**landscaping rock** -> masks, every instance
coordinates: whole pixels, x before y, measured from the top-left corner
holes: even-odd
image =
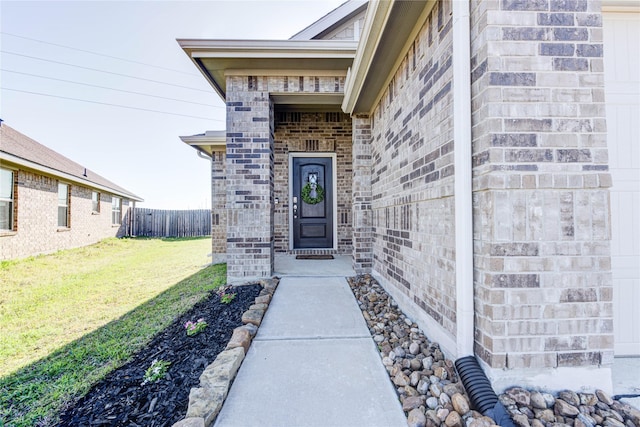
[[[214,362],[208,366],[200,376],[200,385],[204,388],[221,388],[226,382],[228,389],[229,382],[233,380],[241,364],[244,357],[244,350],[241,346],[233,349],[226,350],[220,353]]]
[[[580,399],[576,392],[565,390],[564,391],[560,391],[558,397],[571,405],[577,408],[580,404]]]
[[[425,427],[427,422],[426,418],[425,413],[418,408],[415,408],[410,411],[407,417],[407,421],[408,427]]]
[[[255,298],[255,304],[269,304],[271,300],[271,295],[269,294],[261,296]]]
[[[575,417],[579,414],[579,410],[573,406],[569,403],[561,399],[557,399],[554,408],[554,413],[557,415],[564,416]]]
[[[172,425],[174,426],[171,427],[205,427],[204,419],[200,417],[193,417],[191,418],[187,418],[178,422]]]
[[[400,371],[395,376],[393,380],[393,382],[396,386],[403,387],[409,384],[410,382],[409,377],[404,374],[404,373]]]
[[[258,330],[258,328],[256,325],[250,324],[244,324],[246,325],[242,325],[240,328],[246,329],[250,334],[252,338],[255,336]]]
[[[613,404],[613,400],[608,394],[601,390],[596,390],[596,395],[599,401],[603,403],[608,406],[610,406]]]
[[[454,411],[449,413],[444,422],[447,427],[461,427],[462,425],[462,420],[460,416],[457,412]]]
[[[468,399],[460,393],[455,393],[451,398],[451,402],[455,411],[461,415],[466,415],[470,411],[470,407]]]
[[[263,310],[253,309],[255,310],[249,310],[244,313],[242,317],[242,322],[246,324],[252,324],[256,326],[260,326],[262,318],[263,318],[265,311]]]
[[[415,324],[398,309],[397,305],[369,274],[349,279],[349,283],[373,337],[380,351],[382,363],[386,368],[401,400],[410,425],[464,427],[492,427],[496,422],[471,409],[468,397],[455,370],[453,362],[445,358],[437,343],[429,341]],[[516,424],[523,427],[595,427],[599,426],[618,427],[640,427],[640,411],[620,401],[616,401],[600,390],[595,393],[578,393],[568,390],[560,392],[557,397],[547,392],[527,390],[521,387],[514,387],[498,396]],[[419,407],[412,408],[417,402],[417,398],[424,399]]]
[[[525,406],[530,406],[530,393],[526,390],[521,388],[515,387],[505,391],[505,394],[518,404]]]
[[[237,327],[239,328],[234,329],[233,334],[229,342],[226,347],[226,349],[231,349],[239,347],[243,347],[245,355],[247,353],[252,340],[252,336],[248,329],[241,327]]]
[[[186,418],[203,418],[205,426],[209,426],[218,414],[226,397],[226,393],[218,389],[198,388],[192,388],[189,397],[189,403]]]
[[[547,409],[547,404],[542,393],[535,391],[530,394],[530,403],[533,408],[542,409]]]
[[[412,397],[407,397],[403,400],[402,405],[403,411],[408,412],[423,405],[424,405],[425,400],[424,396],[416,396]]]

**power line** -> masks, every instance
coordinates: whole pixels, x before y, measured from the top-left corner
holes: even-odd
[[[36,60],[53,63],[99,72],[114,75],[151,82],[187,89],[209,93],[210,91],[197,88],[170,83],[165,82],[161,81],[134,76],[88,67],[47,59],[3,50],[0,50],[1,53],[4,53]]]
[[[41,40],[19,35],[0,31],[0,35],[1,34],[36,42],[82,52],[105,57],[109,58],[151,67],[165,70],[184,74],[194,76],[199,76],[199,74],[184,71],[138,61],[128,59],[87,50]]]
[[[83,102],[129,109],[165,114],[198,119],[208,120],[213,121],[224,122],[224,120],[214,119],[207,117],[202,117],[162,111],[129,106],[95,101],[74,98],[42,93],[28,91],[10,88],[2,87],[1,90],[4,90],[29,94],[50,97],[68,100]]]
[[[192,104],[206,106],[214,108],[226,108],[221,106],[184,100],[156,95],[133,91],[131,91],[104,86],[91,84],[56,78],[34,74],[22,72],[0,68],[0,72],[1,71],[23,75],[28,76],[41,78],[51,80],[64,82],[73,84],[99,88],[104,89],[150,97],[175,101]]]

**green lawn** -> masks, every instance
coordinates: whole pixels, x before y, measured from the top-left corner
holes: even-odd
[[[86,392],[90,386],[126,360],[180,314],[186,311],[224,281],[226,272],[223,264],[202,268],[209,262],[210,238],[197,239],[110,239],[88,247],[17,261],[2,262],[0,266],[0,389],[0,423],[15,426],[46,425],[53,422],[59,410],[64,404]]]

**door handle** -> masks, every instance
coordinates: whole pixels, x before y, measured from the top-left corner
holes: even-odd
[[[295,202],[293,205],[293,215],[294,219],[297,219],[297,205]]]

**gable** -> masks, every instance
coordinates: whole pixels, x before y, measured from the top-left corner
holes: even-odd
[[[368,3],[367,1],[359,0],[350,0],[340,6],[290,38],[290,40],[359,40],[363,26]]]

